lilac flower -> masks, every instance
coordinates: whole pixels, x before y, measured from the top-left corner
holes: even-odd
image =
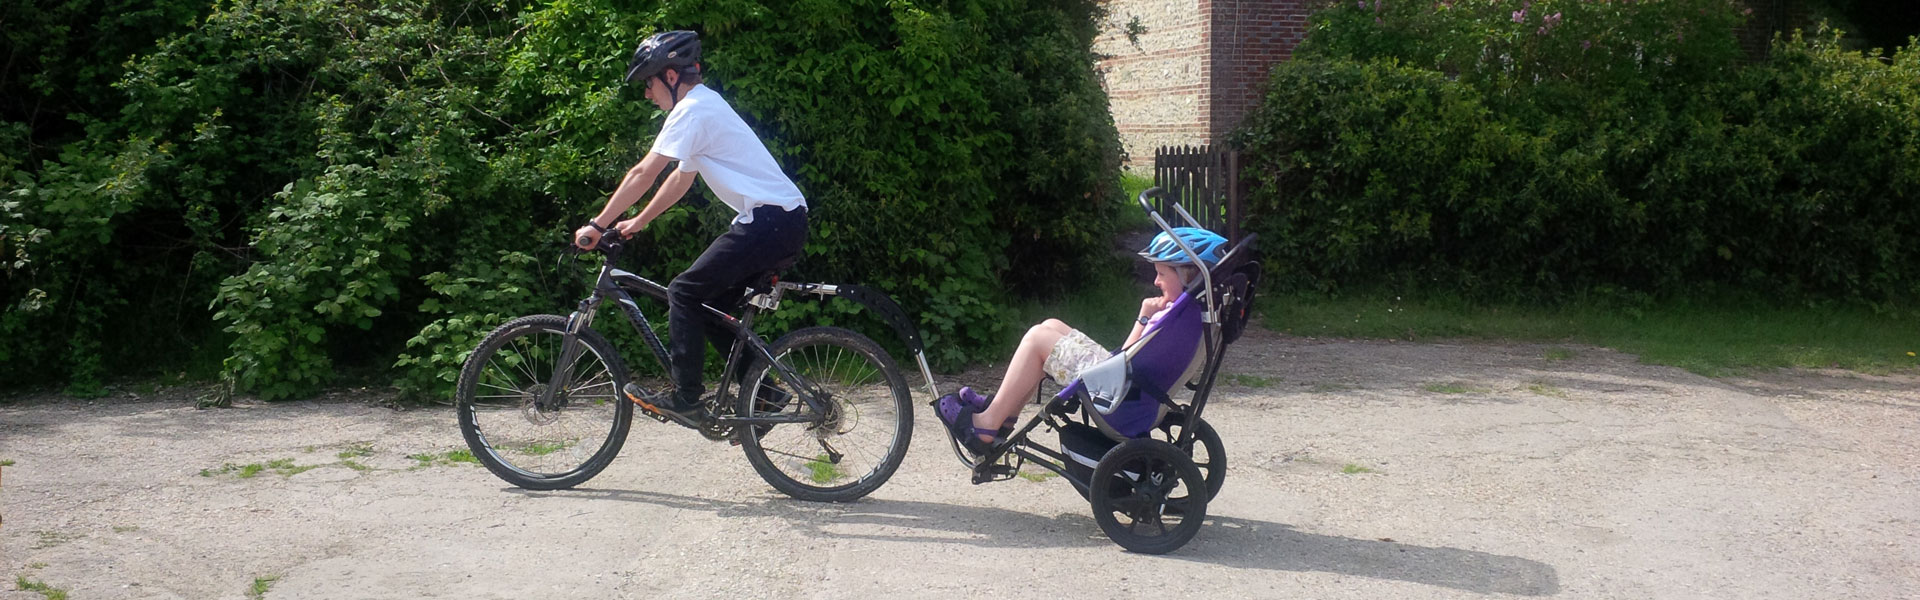
[[[1589,39],[1585,41],[1582,41],[1582,45],[1583,51],[1590,49],[1592,43]]]
[[[1526,11],[1523,7],[1523,9],[1512,13],[1512,21],[1516,23],[1521,23],[1525,21]]]
[[[1368,7],[1368,4],[1366,0],[1358,0],[1356,3],[1357,7],[1364,9]]]
[[[1548,28],[1544,26],[1538,28],[1537,35],[1545,36],[1548,31]]]
[[[1561,22],[1562,18],[1561,13],[1557,12],[1544,18],[1543,19],[1543,23],[1549,27],[1556,26]]]

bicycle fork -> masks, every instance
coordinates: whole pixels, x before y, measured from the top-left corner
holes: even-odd
[[[580,332],[590,325],[596,308],[590,300],[583,300],[579,309],[569,315],[561,346],[560,353],[554,364],[554,369],[544,389],[540,389],[535,399],[535,406],[541,411],[550,411],[562,408],[562,391],[567,389],[572,385],[573,368],[583,349],[578,339]]]

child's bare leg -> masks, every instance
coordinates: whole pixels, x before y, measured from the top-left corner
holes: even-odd
[[[1029,329],[1023,337],[1008,367],[1001,384],[988,408],[974,417],[975,427],[991,430],[999,427],[1011,416],[1018,414],[1026,401],[1036,393],[1043,373],[1043,367],[1055,344],[1071,330],[1065,323],[1055,319],[1049,319]]]

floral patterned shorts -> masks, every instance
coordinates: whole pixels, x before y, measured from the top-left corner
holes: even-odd
[[[1058,383],[1064,385],[1076,380],[1082,371],[1108,358],[1112,354],[1096,342],[1078,330],[1072,330],[1057,341],[1048,357],[1043,364],[1043,371]]]

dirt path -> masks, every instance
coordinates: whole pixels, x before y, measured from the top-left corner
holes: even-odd
[[[985,596],[1347,598],[1920,598],[1920,378],[1793,372],[1742,379],[1706,379],[1601,349],[1550,346],[1316,341],[1254,332],[1237,345],[1225,371],[1231,379],[1207,414],[1226,441],[1231,466],[1206,528],[1182,551],[1159,557],[1127,554],[1101,536],[1080,497],[1058,480],[970,486],[923,409],[908,460],[892,481],[862,503],[826,506],[789,501],[759,480],[736,449],[669,426],[639,421],[620,459],[581,490],[545,493],[511,489],[476,465],[408,458],[464,448],[449,409],[397,411],[377,406],[383,394],[340,392],[325,400],[198,411],[185,390],[91,402],[33,398],[0,406],[0,460],[13,460],[0,483],[0,600],[39,599],[42,594],[14,589],[18,578],[67,590],[73,598],[245,598],[258,579],[272,578],[266,599],[312,598],[981,597]],[[286,461],[249,477],[221,467]]]

